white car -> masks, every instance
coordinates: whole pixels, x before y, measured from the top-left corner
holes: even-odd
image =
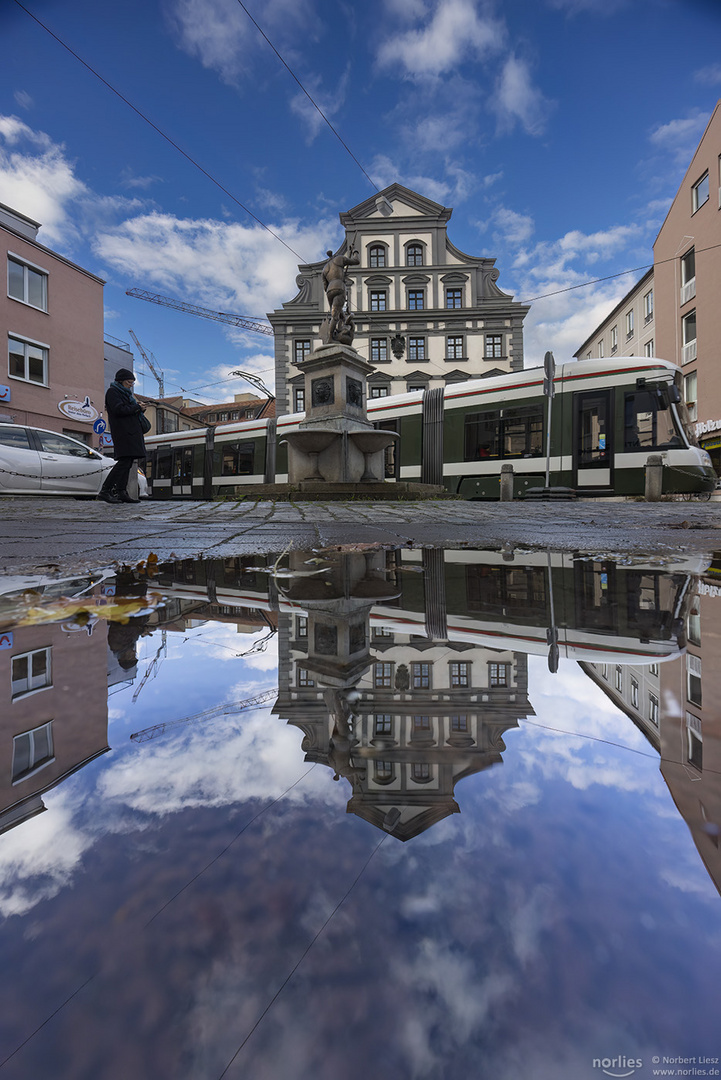
[[[28,426],[0,423],[0,494],[69,494],[79,496],[92,496],[97,495],[108,472],[116,462],[79,441],[56,432]]]

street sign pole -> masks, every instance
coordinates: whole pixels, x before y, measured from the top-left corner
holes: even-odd
[[[548,397],[547,418],[546,453],[546,463],[545,486],[547,491],[550,486],[550,465],[552,400],[555,395],[555,387],[554,383],[555,375],[555,362],[552,352],[548,351],[545,355],[544,360],[544,366],[545,376],[543,386],[544,394]]]

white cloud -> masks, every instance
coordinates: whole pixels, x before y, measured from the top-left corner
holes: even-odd
[[[490,104],[491,110],[496,113],[500,132],[511,132],[518,122],[529,135],[540,135],[544,131],[553,103],[543,95],[539,89],[533,86],[529,66],[525,61],[512,55],[508,57],[496,85],[495,94]]]
[[[712,64],[694,72],[694,80],[704,85],[714,86],[721,83],[721,64]]]
[[[499,207],[493,215],[493,221],[507,244],[520,244],[529,240],[535,229],[535,225],[532,216],[521,214],[506,207]]]
[[[123,804],[145,813],[162,816],[190,807],[221,806],[253,798],[266,800],[279,796],[308,770],[299,748],[302,733],[269,714],[271,702],[267,708],[248,711],[235,718],[222,718],[184,727],[172,734],[139,746],[136,753],[127,753],[101,776],[98,787],[99,798],[115,804]],[[284,798],[301,802],[310,797],[342,803],[345,792],[328,781],[326,769],[315,769]]]
[[[34,100],[29,93],[23,90],[19,90],[14,93],[14,99],[19,106],[24,109],[27,110],[31,109],[34,105]]]
[[[203,66],[216,71],[224,82],[234,84],[248,71],[249,64],[245,54],[249,51],[251,35],[258,33],[235,0],[177,0],[165,7],[168,20],[175,33],[179,47],[199,60]]]
[[[76,231],[71,222],[69,211],[74,202],[89,195],[88,189],[74,174],[73,166],[66,156],[64,146],[55,143],[43,132],[36,132],[15,116],[0,116],[0,186],[5,204],[43,225],[40,239],[51,245],[66,241]]]
[[[382,188],[397,182],[445,206],[455,206],[466,200],[476,185],[476,177],[452,161],[446,162],[445,169],[448,178],[442,179],[419,174],[406,174],[399,170],[398,164],[385,155],[376,155],[369,171],[375,182]]]
[[[671,120],[654,128],[649,137],[651,143],[658,149],[671,155],[676,164],[685,166],[690,159],[695,149],[708,121],[708,113],[704,110],[698,109],[691,112],[688,116]]]
[[[98,232],[93,245],[96,254],[133,283],[156,285],[160,291],[218,310],[253,315],[270,311],[295,292],[297,260],[273,235],[258,225],[222,222],[214,219],[181,219],[169,214],[154,212],[128,219],[116,228]],[[272,228],[290,245],[306,257],[316,258],[339,228],[335,222],[320,222],[311,228],[291,219]]]
[[[301,119],[306,129],[306,143],[311,144],[322,130],[329,130],[319,110],[331,121],[342,107],[345,101],[350,75],[350,67],[347,66],[336,87],[330,91],[322,91],[320,77],[310,77],[304,81],[308,92],[317,104],[318,109],[304,92],[300,91],[291,98],[290,103],[291,111]]]
[[[556,240],[527,244],[523,239],[524,232],[529,235],[533,226],[532,219],[507,207],[501,207],[492,213],[488,221],[479,225],[482,231],[490,225],[496,227],[496,239],[511,251],[505,273],[513,276],[516,299],[524,301],[541,298],[533,303],[524,324],[524,350],[526,367],[539,365],[548,349],[554,351],[558,362],[569,359],[630,288],[641,273],[585,284],[596,278],[603,278],[607,267],[612,274],[623,258],[621,265],[640,267],[652,258],[650,245],[656,221],[618,225],[591,233],[572,229]],[[501,288],[506,288],[504,281],[499,281]]]
[[[128,188],[135,188],[144,190],[150,187],[154,184],[163,182],[163,178],[157,175],[143,176],[135,175],[129,166],[122,170],[120,177],[121,186]]]
[[[438,0],[431,10],[425,6],[414,6],[416,18],[426,20],[422,26],[405,30],[384,40],[378,50],[377,56],[380,66],[392,71],[400,67],[402,74],[411,79],[435,77],[456,69],[464,60],[479,60],[501,49],[505,36],[505,27],[501,21],[491,16],[490,11],[472,0]],[[407,18],[411,16],[411,5],[393,6]]]
[[[23,915],[41,901],[55,896],[71,879],[80,862],[84,851],[92,844],[92,838],[78,829],[74,822],[74,810],[67,792],[56,797],[46,796],[48,810],[5,834],[0,849],[0,916]]]
[[[166,17],[179,47],[200,61],[204,67],[216,71],[225,83],[236,86],[251,75],[256,67],[268,58],[268,47],[236,0],[167,0],[165,8]],[[262,12],[258,11],[259,22],[267,32],[277,33],[291,41],[302,26],[311,29],[311,5],[305,0],[266,0]]]

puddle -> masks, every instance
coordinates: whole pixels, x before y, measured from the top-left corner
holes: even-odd
[[[606,559],[527,551],[459,549],[313,551],[138,567],[68,579],[0,578],[0,953],[7,976],[0,1022],[1,1078],[246,1078],[276,1080],[383,1080],[654,1075],[668,1057],[694,1059],[695,1075],[719,1075],[718,978],[721,955],[721,737],[720,695],[721,563],[699,557]]]

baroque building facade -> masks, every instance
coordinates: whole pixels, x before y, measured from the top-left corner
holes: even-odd
[[[453,211],[396,183],[339,216],[346,235],[336,254],[346,254],[354,247],[360,254],[360,264],[348,267],[350,305],[355,323],[354,348],[377,369],[368,378],[368,397],[380,397],[523,369],[523,320],[529,309],[498,288],[495,258],[463,254],[448,238],[447,227]],[[328,311],[321,278],[325,260],[299,266],[298,295],[268,316],[275,333],[277,415],[304,410],[303,376],[292,366],[321,345],[320,326]]]

